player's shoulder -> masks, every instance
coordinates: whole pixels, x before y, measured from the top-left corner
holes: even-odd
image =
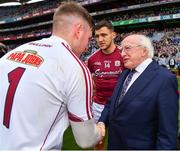
[[[101,51],[102,50],[98,49],[88,57],[88,60],[91,59],[97,58],[101,53]]]
[[[120,51],[122,50],[122,47],[121,46],[116,44],[116,48]]]
[[[116,45],[116,47],[115,51],[114,56],[122,58],[121,51],[122,53],[122,47],[120,45]]]
[[[121,55],[122,49],[123,48],[119,45],[116,45],[116,47],[115,51]]]
[[[16,48],[20,48],[27,47],[25,48],[38,47],[44,47],[45,49],[45,47],[49,48],[52,47],[51,44],[48,43],[47,38],[43,38],[43,39],[32,41],[29,42],[22,45]]]

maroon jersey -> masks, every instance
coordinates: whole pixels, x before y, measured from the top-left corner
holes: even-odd
[[[123,69],[124,71],[124,66],[122,58],[120,52],[118,48],[115,48],[115,50],[113,53],[109,54],[105,54],[101,51],[103,50],[98,50],[93,54],[89,57],[87,64],[90,71],[93,75],[94,83],[94,92],[95,90],[93,97],[94,102],[105,105],[108,99],[112,94],[114,88],[117,82],[119,76],[122,71]]]

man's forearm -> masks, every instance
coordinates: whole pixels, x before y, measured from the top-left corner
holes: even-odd
[[[70,121],[73,133],[77,144],[82,148],[87,148],[95,146],[100,140],[104,137],[105,133],[103,129],[103,128],[104,127],[98,126],[95,124],[94,119],[90,119],[90,120],[82,122],[76,122]]]

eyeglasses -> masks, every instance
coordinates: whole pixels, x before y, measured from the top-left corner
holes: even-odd
[[[129,46],[131,45],[127,45],[125,46],[121,46],[121,50],[127,52],[129,52],[132,48],[139,47],[143,47],[141,45]]]

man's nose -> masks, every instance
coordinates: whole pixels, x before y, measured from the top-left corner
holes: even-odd
[[[122,57],[126,55],[125,51],[122,49],[121,54]]]
[[[100,35],[98,40],[101,41],[99,42],[103,41],[103,37],[101,36]]]

